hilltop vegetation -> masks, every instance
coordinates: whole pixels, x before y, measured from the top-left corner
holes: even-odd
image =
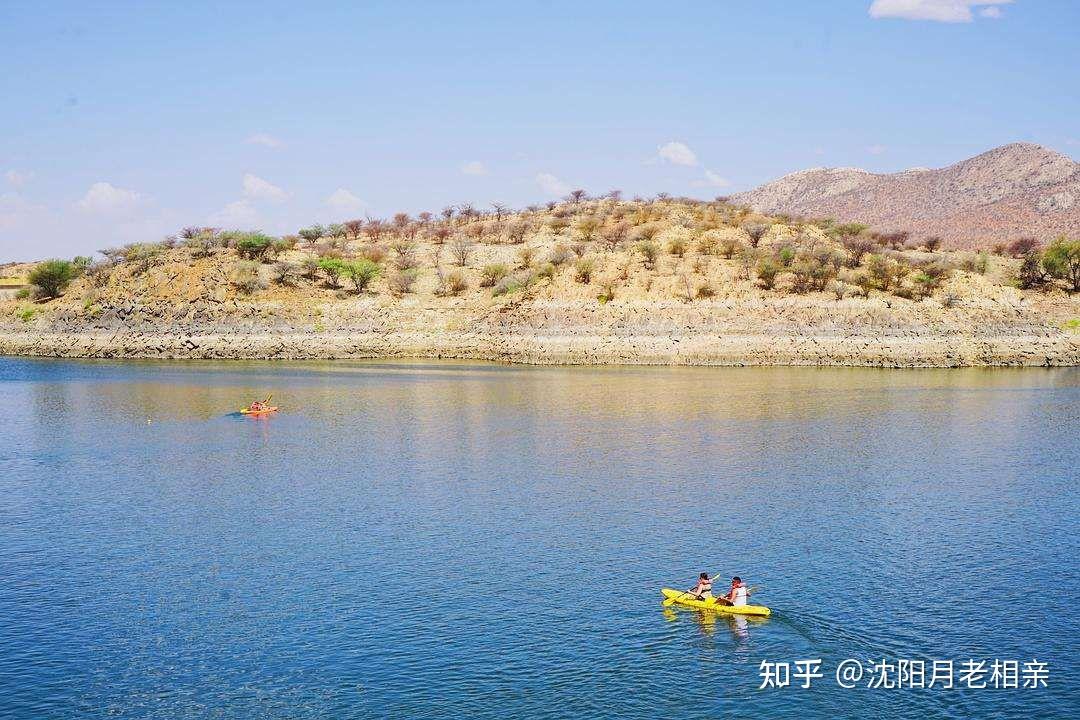
[[[161,242],[136,244],[101,251],[103,260],[46,261],[32,270],[26,297],[55,298],[78,278],[76,290],[88,306],[108,294],[115,301],[121,295],[170,294],[170,284],[139,282],[150,272],[167,264],[216,269],[201,278],[206,297],[307,295],[317,297],[371,294],[398,298],[415,293],[454,298],[481,293],[592,296],[601,303],[625,296],[667,298],[691,302],[737,291],[760,291],[763,296],[822,293],[837,299],[881,293],[912,302],[940,294],[945,301],[960,288],[945,286],[955,276],[980,276],[1026,289],[1080,291],[1080,242],[1062,237],[1046,247],[1031,239],[1021,239],[987,252],[946,252],[936,236],[913,242],[905,232],[874,233],[864,225],[764,216],[722,200],[709,202],[661,197],[653,200],[590,199],[578,190],[563,202],[512,213],[500,204],[485,212],[468,205],[413,217],[400,212],[390,220],[370,219],[303,228],[293,235],[278,238],[259,232],[190,227]]]
[[[895,336],[925,338],[1003,336],[1023,352],[1016,338],[1073,336],[1080,278],[1080,243],[1063,237],[1046,247],[1028,238],[984,252],[945,251],[937,237],[914,240],[904,232],[876,233],[859,224],[763,215],[721,198],[710,202],[681,198],[621,199],[616,192],[597,199],[577,190],[563,201],[512,212],[499,203],[484,211],[467,204],[432,213],[306,227],[281,238],[259,232],[190,227],[165,240],[102,250],[100,260],[50,261],[36,266],[21,299],[7,303],[17,328],[84,333],[103,328],[136,331],[168,338],[244,326],[244,332],[340,333],[340,346],[349,337],[379,338],[379,352],[412,352],[481,357],[550,353],[554,338],[565,338],[589,358],[617,341],[616,360],[597,354],[597,361],[633,360],[642,347],[665,345],[650,358],[681,351],[678,342],[692,338],[706,356],[721,337],[727,357],[738,357],[737,338],[756,337],[760,350],[748,362],[772,362],[769,347],[809,337],[883,339]],[[388,337],[407,333],[415,347],[383,349]],[[844,362],[840,349],[812,362]],[[354,352],[336,346],[326,354]],[[1077,350],[1066,337],[1066,355]]]

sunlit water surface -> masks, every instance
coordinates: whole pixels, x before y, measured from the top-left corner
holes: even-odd
[[[1080,370],[883,370],[792,368],[538,368],[454,363],[121,363],[0,360],[0,715],[31,718],[668,717],[1076,717],[1078,697],[1078,469],[1080,461]],[[1051,667],[1048,687],[1035,690],[839,689],[831,671],[846,659],[1039,659]],[[748,623],[659,606],[661,585],[687,586],[702,569],[765,586],[757,599],[775,609],[768,621]],[[760,663],[822,658],[825,677],[807,689],[758,690]],[[283,411],[261,421],[230,414],[243,403],[271,392]]]

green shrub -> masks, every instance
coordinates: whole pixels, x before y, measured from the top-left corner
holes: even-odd
[[[548,262],[543,264],[535,271],[538,278],[546,278],[550,280],[553,279],[556,273],[556,266],[552,263]]]
[[[492,294],[496,297],[522,290],[524,286],[520,280],[511,276],[507,276],[502,278],[493,289]]]
[[[17,315],[23,323],[27,323],[31,322],[37,313],[37,309],[32,307],[27,307],[19,310]]]
[[[331,257],[318,259],[318,267],[326,275],[329,286],[336,288],[340,286],[340,279],[345,271],[345,262],[339,258]]]
[[[875,287],[883,291],[887,291],[891,288],[898,285],[909,272],[910,268],[896,260],[880,254],[872,254],[867,257],[867,271]]]
[[[509,274],[509,268],[504,264],[500,263],[485,265],[481,270],[481,274],[480,287],[492,287]]]
[[[1080,292],[1080,240],[1069,240],[1063,235],[1052,242],[1043,253],[1042,263],[1049,275],[1065,282],[1070,292]]]
[[[790,267],[796,255],[795,250],[790,247],[786,246],[781,248],[778,254],[778,258],[782,267]]]
[[[254,260],[263,260],[273,250],[275,239],[260,232],[253,232],[244,234],[235,240],[235,247],[239,255],[243,258]]]
[[[764,258],[760,260],[756,269],[756,276],[762,287],[767,290],[773,289],[775,285],[775,280],[781,269],[779,265],[771,258]]]
[[[652,269],[655,265],[656,260],[659,254],[659,248],[652,240],[642,240],[635,245],[635,250],[642,255],[644,263],[647,268]]]
[[[40,289],[43,297],[50,298],[58,297],[76,276],[77,272],[75,264],[69,261],[57,259],[51,259],[40,263],[31,270],[28,277],[29,282]]]
[[[601,291],[597,296],[598,301],[602,304],[605,304],[611,301],[615,298],[615,294],[614,283],[608,282],[602,285]]]
[[[344,273],[353,283],[355,289],[358,294],[364,292],[366,289],[380,273],[380,267],[375,263],[367,259],[360,259],[345,264],[344,269]]]

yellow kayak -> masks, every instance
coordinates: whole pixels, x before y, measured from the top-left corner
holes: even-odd
[[[678,590],[665,588],[660,591],[666,599],[674,598],[676,604],[723,613],[758,616],[768,616],[772,613],[768,607],[756,605],[732,606],[719,603],[716,598],[701,600],[697,600],[694,596]]]

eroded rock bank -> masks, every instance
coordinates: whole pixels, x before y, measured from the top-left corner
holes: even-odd
[[[192,307],[127,305],[90,323],[70,315],[0,326],[0,353],[10,355],[86,358],[237,359],[438,358],[475,359],[542,364],[825,365],[896,367],[1024,366],[1080,366],[1080,335],[1049,323],[1023,306],[981,305],[948,308],[937,304],[888,304],[872,300],[819,301],[811,298],[797,300],[622,303],[604,305],[540,301],[495,303],[482,309],[421,302],[386,304],[361,299],[326,311],[313,323],[297,318],[273,318],[235,306],[211,315]]]

